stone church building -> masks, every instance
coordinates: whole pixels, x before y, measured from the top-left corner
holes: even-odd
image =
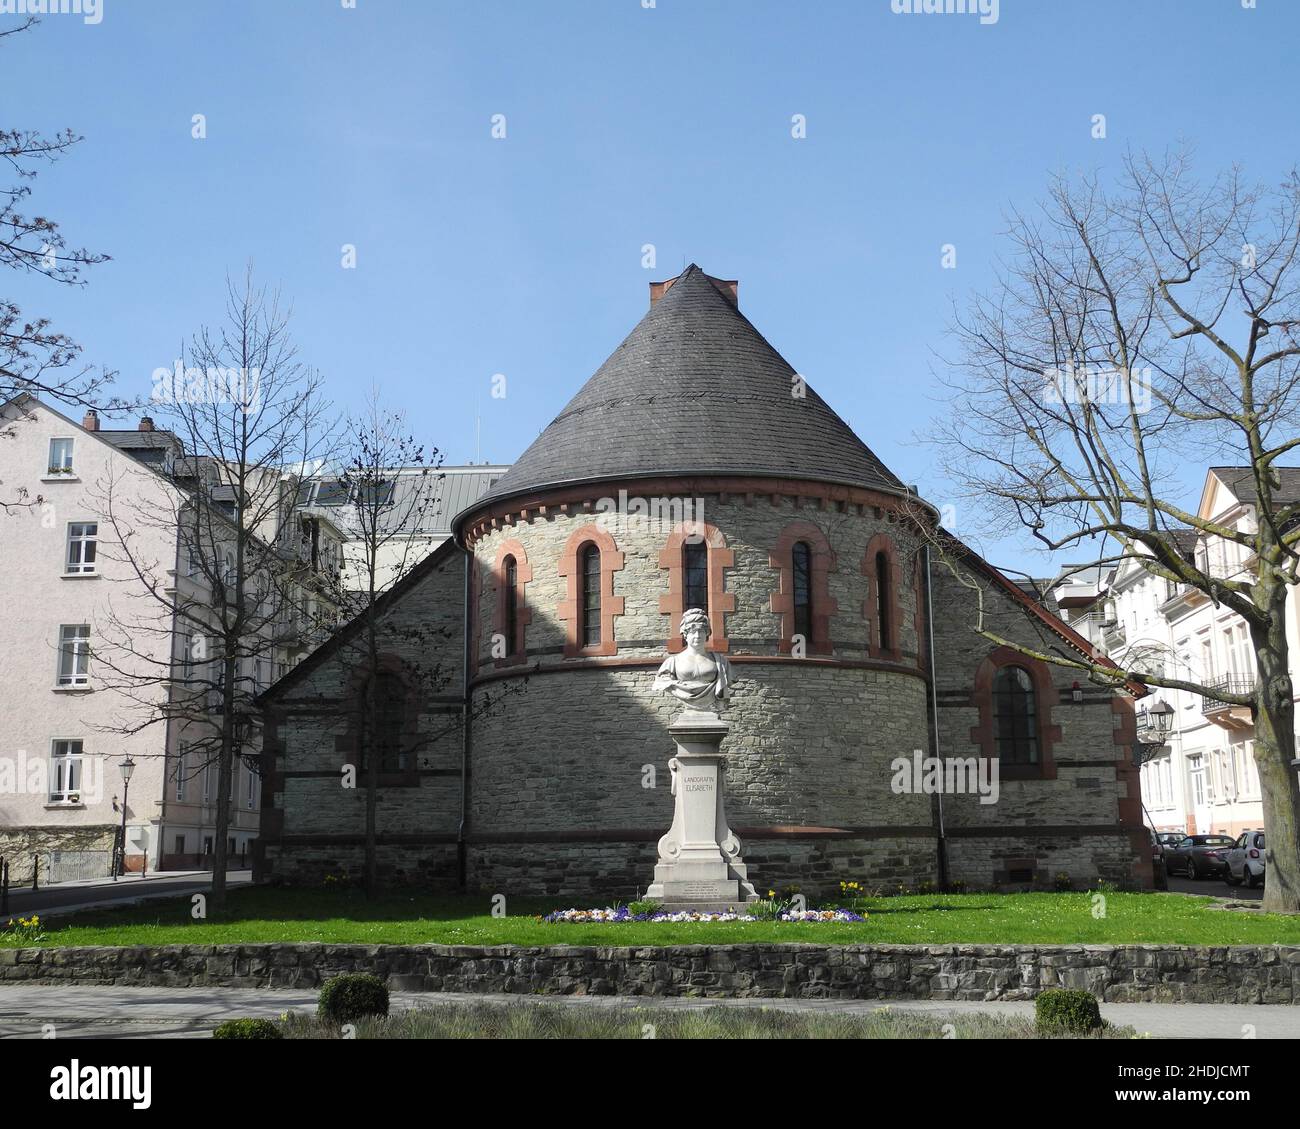
[[[1064,872],[1076,885],[1102,878],[1133,888],[1152,885],[1151,855],[1141,813],[1131,696],[1075,681],[1071,672],[993,645],[973,630],[977,584],[988,628],[1034,649],[1095,654],[1089,643],[971,551],[937,530],[937,513],[889,470],[738,310],[737,285],[691,268],[652,288],[649,312],[504,476],[454,521],[455,535],[384,595],[384,653],[377,671],[358,669],[353,624],[267,691],[260,873],[308,883],[362,871],[367,789],[342,787],[345,764],[361,765],[356,705],[370,677],[385,708],[371,741],[379,758],[378,861],[383,880],[426,888],[630,900],[647,887],[673,808],[667,765],[675,703],[652,688],[659,663],[684,645],[677,628],[686,608],[704,608],[712,625],[711,649],[727,654],[734,682],[727,710],[727,814],[759,890],[795,885],[810,894],[835,891],[841,878],[887,888],[962,881],[969,889],[1049,886]],[[997,762],[992,793],[935,793],[908,771],[924,756]]]

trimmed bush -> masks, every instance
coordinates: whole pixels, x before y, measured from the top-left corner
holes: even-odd
[[[213,1037],[220,1039],[252,1040],[263,1039],[282,1039],[284,1034],[272,1020],[257,1018],[228,1019],[213,1030]]]
[[[1039,994],[1035,1001],[1035,1017],[1037,1029],[1045,1033],[1066,1031],[1078,1034],[1087,1034],[1104,1026],[1097,999],[1088,991],[1065,989],[1048,989]]]
[[[377,976],[367,973],[342,974],[328,980],[321,989],[318,1002],[318,1015],[323,1021],[338,1026],[369,1016],[387,1016],[389,1009],[389,995],[385,983]]]

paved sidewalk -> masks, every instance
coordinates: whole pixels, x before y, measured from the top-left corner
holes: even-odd
[[[122,907],[157,898],[177,897],[210,889],[212,876],[208,871],[162,872],[142,878],[138,875],[127,875],[116,881],[110,878],[74,883],[64,883],[41,887],[37,891],[11,889],[8,917],[26,916],[34,912],[44,918],[68,915],[89,909]],[[249,870],[227,872],[228,889],[233,889],[251,884],[252,876]]]
[[[252,1016],[274,1018],[289,1011],[315,1012],[315,991],[246,989],[82,987],[16,985],[0,987],[0,1038],[40,1038],[49,1024],[59,1038],[152,1038],[209,1037],[212,1028],[225,1019]],[[718,1006],[865,1014],[883,1007],[944,1015],[984,1012],[999,1015],[1033,1017],[1033,1002],[867,1001],[767,999],[706,999],[555,996],[466,995],[446,993],[393,993],[393,1011],[455,1003],[490,1002],[517,1006],[691,1008]],[[1290,1006],[1125,1004],[1102,1003],[1101,1012],[1108,1021],[1160,1038],[1243,1038],[1250,1025],[1256,1038],[1300,1038],[1300,1008]]]

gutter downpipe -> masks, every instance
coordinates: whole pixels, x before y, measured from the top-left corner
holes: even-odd
[[[465,891],[467,879],[467,856],[466,829],[468,813],[468,775],[472,746],[471,720],[472,708],[470,682],[471,641],[473,628],[471,617],[471,573],[474,558],[469,550],[461,546],[465,564],[464,579],[463,647],[462,668],[462,747],[460,793],[460,815],[457,832],[457,879],[460,890]]]
[[[933,600],[930,546],[927,542],[924,546],[924,568],[926,596],[927,656],[929,678],[929,704],[931,720],[931,737],[932,755],[938,759],[940,742],[938,720],[936,667],[934,646],[933,613]],[[948,884],[948,850],[945,831],[943,807],[943,791],[941,787],[935,794],[936,803],[935,808],[937,823],[937,876],[940,889],[945,889]]]

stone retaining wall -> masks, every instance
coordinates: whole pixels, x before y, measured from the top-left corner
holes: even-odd
[[[937,946],[831,946],[796,944],[643,947],[381,946],[322,944],[258,944],[0,949],[0,984],[20,982],[199,987],[310,988],[341,972],[370,972],[384,977],[393,990],[434,992],[883,999],[1026,1000],[1048,987],[1083,988],[1110,1002],[1300,1003],[1300,947],[1078,946],[941,945]]]

